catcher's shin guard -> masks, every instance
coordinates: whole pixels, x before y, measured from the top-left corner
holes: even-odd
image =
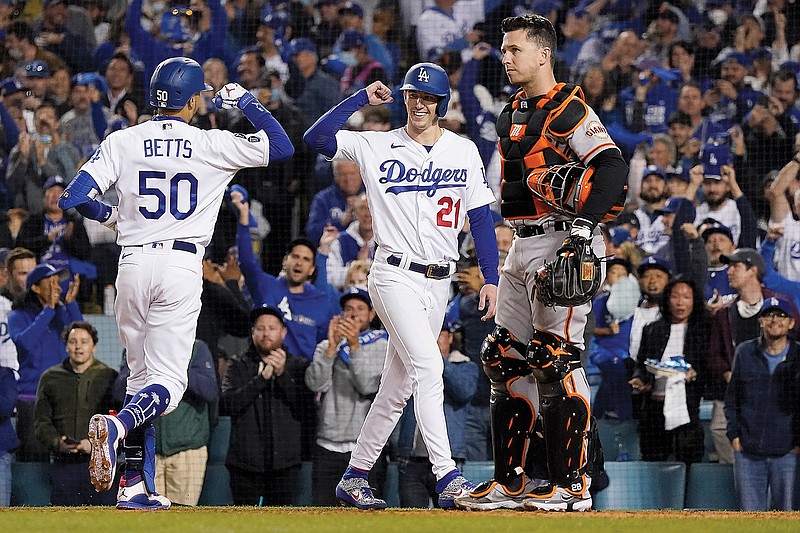
[[[526,357],[539,384],[543,430],[550,481],[571,492],[582,493],[586,487],[586,477],[587,449],[590,426],[589,392],[584,372],[580,365],[580,353],[576,348],[550,333],[537,330],[529,343]]]
[[[524,355],[526,346],[515,339],[507,329],[497,326],[493,332],[488,335],[482,346],[481,355],[484,371],[492,383],[491,400],[492,433],[495,470],[495,480],[505,486],[522,474],[528,438],[533,426],[535,413],[534,408],[529,399],[511,391],[510,385],[513,381],[530,374],[530,368],[525,360],[505,354],[512,348]]]

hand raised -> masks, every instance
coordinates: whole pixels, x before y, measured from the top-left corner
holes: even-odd
[[[379,81],[376,81],[371,84],[365,89],[369,98],[369,104],[375,106],[393,102],[392,91],[388,86]]]

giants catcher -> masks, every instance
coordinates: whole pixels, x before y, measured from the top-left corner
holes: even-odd
[[[581,88],[571,84],[556,83],[552,68],[557,38],[552,24],[540,15],[523,15],[503,20],[502,62],[511,83],[520,87],[496,120],[502,168],[501,211],[516,233],[501,273],[495,331],[486,338],[481,352],[484,370],[492,382],[491,407],[495,471],[494,478],[477,486],[470,495],[456,500],[457,507],[476,510],[501,508],[582,511],[592,508],[587,468],[593,461],[592,430],[589,387],[579,359],[587,313],[603,276],[600,260],[606,249],[596,224],[613,218],[622,208],[626,187],[627,165],[594,111],[584,102]],[[536,486],[535,478],[547,479],[547,484]]]

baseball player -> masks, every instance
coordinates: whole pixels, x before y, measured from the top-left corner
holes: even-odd
[[[364,509],[386,508],[386,502],[375,497],[366,478],[399,419],[407,399],[414,394],[415,412],[433,466],[441,508],[452,508],[454,497],[466,494],[474,486],[461,475],[452,460],[443,411],[443,362],[436,342],[444,317],[450,282],[458,256],[457,237],[468,215],[485,284],[480,291],[479,309],[487,307],[486,320],[495,314],[498,253],[489,207],[494,198],[485,180],[484,170],[475,144],[440,127],[439,118],[445,114],[450,95],[447,73],[439,66],[429,62],[411,66],[400,89],[408,115],[406,126],[387,132],[355,132],[340,130],[352,113],[367,105],[379,105],[393,102],[392,91],[379,80],[352,95],[320,118],[305,134],[304,141],[329,159],[358,162],[372,210],[374,237],[377,248],[367,284],[375,309],[389,333],[389,346],[379,389],[362,428],[347,469],[335,492],[342,504]]]
[[[516,233],[500,276],[496,327],[481,347],[484,369],[493,384],[491,406],[495,471],[493,479],[480,484],[468,497],[456,500],[457,506],[477,510],[499,509],[587,510],[591,508],[587,462],[593,450],[588,446],[590,433],[589,387],[580,360],[587,314],[603,273],[597,256],[604,256],[604,244],[597,225],[607,213],[617,213],[624,199],[627,165],[594,111],[583,100],[580,87],[556,83],[552,68],[557,37],[550,21],[536,14],[505,18],[503,22],[503,64],[511,83],[520,87],[497,119],[502,172],[501,211]],[[536,488],[531,479],[545,476],[550,483]],[[535,461],[545,458],[547,467],[534,470]]]
[[[115,312],[130,371],[124,408],[115,416],[95,414],[88,425],[92,449],[89,468],[91,481],[97,491],[109,490],[115,476],[118,444],[124,439],[126,468],[120,484],[117,507],[129,509],[162,509],[170,507],[169,500],[155,493],[154,474],[155,435],[151,420],[176,408],[184,392],[200,306],[202,260],[205,246],[209,243],[224,191],[235,173],[241,168],[259,166],[291,157],[293,148],[284,130],[253,96],[236,83],[227,84],[217,93],[216,105],[225,109],[238,107],[259,131],[246,136],[218,130],[204,131],[189,125],[200,105],[203,91],[211,90],[198,63],[188,58],[171,58],[159,64],[151,77],[149,99],[157,113],[151,121],[110,134],[81,169],[62,195],[58,205],[63,209],[74,207],[85,216],[117,230],[117,242],[121,246]],[[114,184],[120,199],[118,206],[109,206],[95,199]]]

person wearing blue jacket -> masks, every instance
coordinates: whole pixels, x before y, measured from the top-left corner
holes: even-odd
[[[800,445],[800,426],[797,419],[800,414],[800,398],[797,377],[800,366],[800,346],[787,335],[794,325],[789,302],[782,298],[771,297],[765,300],[759,318],[762,333],[760,337],[743,343],[736,349],[731,378],[726,391],[724,412],[727,420],[727,433],[734,451],[734,476],[736,492],[740,508],[745,511],[792,510],[795,472]]]
[[[8,367],[0,367],[0,507],[6,507],[10,506],[12,482],[11,464],[13,458],[11,453],[19,444],[11,419],[17,400],[17,387],[14,370]]]
[[[39,379],[44,371],[64,360],[67,354],[60,335],[64,327],[74,321],[82,321],[83,317],[76,301],[80,280],[76,274],[62,302],[60,280],[68,274],[66,270],[57,268],[47,263],[43,263],[36,266],[28,275],[26,281],[26,292],[13,305],[8,318],[8,325],[10,336],[17,348],[19,364],[17,415],[17,432],[21,441],[21,446],[17,453],[17,461],[49,461],[49,453],[37,440],[33,431],[33,413]]]
[[[765,263],[766,268],[763,283],[766,287],[775,292],[789,297],[796,307],[800,310],[800,282],[792,280],[783,276],[775,268],[774,263],[777,241],[782,235],[783,231],[782,227],[773,225],[768,230],[766,239],[762,242],[759,251]]]
[[[458,468],[462,469],[467,453],[467,445],[465,435],[469,405],[477,389],[479,370],[478,365],[457,349],[452,349],[456,325],[446,317],[437,341],[444,360],[443,380],[444,384],[444,408],[445,418],[452,456]],[[399,423],[398,454],[400,458],[399,481],[401,507],[428,508],[430,498],[438,508],[438,494],[435,489],[436,479],[432,472],[427,450],[417,427],[414,411],[413,397],[408,402]]]
[[[297,239],[289,243],[283,262],[283,273],[277,277],[268,274],[262,270],[259,260],[253,252],[249,232],[249,206],[240,193],[234,191],[231,195],[232,204],[239,210],[239,223],[237,229],[237,239],[240,267],[255,308],[265,306],[274,307],[282,312],[288,332],[285,341],[289,353],[311,360],[317,344],[327,337],[328,325],[332,315],[330,303],[326,293],[316,288],[310,281],[314,274],[316,247],[307,239]]]
[[[224,57],[224,36],[227,31],[228,21],[226,13],[219,0],[207,0],[211,21],[211,25],[208,31],[200,31],[187,26],[178,21],[178,24],[166,24],[176,28],[169,37],[171,41],[157,39],[153,34],[143,28],[141,24],[143,0],[132,0],[127,12],[125,22],[125,29],[130,37],[132,52],[144,63],[144,80],[148,83],[155,68],[160,62],[171,57],[184,56],[192,58],[202,65],[210,57]],[[175,8],[179,12],[174,15],[168,12],[164,13],[163,17],[175,16],[182,17],[181,8]],[[145,92],[149,92],[149,84],[145,88]]]

